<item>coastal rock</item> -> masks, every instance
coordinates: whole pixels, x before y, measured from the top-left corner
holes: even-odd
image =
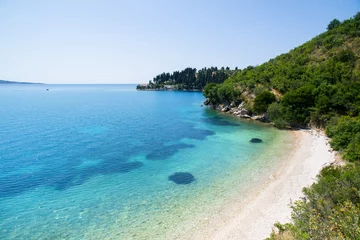
[[[218,104],[220,105],[216,105],[215,109],[219,111],[223,111],[221,110],[223,109],[225,105],[223,104]]]
[[[235,102],[233,100],[230,104],[230,108],[232,108],[236,106]]]
[[[203,105],[209,105],[210,103],[210,102],[209,98],[206,98],[203,103],[205,104]]]
[[[231,109],[227,106],[226,106],[222,108],[221,111],[222,112],[227,112]]]
[[[250,115],[250,112],[246,109],[243,108],[241,109],[237,112],[237,115]]]
[[[269,121],[269,119],[267,115],[268,114],[261,114],[263,115],[258,115],[251,117],[252,120],[261,121],[261,122],[265,122]]]
[[[252,117],[246,114],[243,115],[237,115],[241,118],[245,118],[248,119]]]
[[[235,112],[239,111],[238,110],[237,108],[231,108],[229,112],[235,114]]]

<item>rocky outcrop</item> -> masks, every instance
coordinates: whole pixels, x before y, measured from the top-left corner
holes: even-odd
[[[264,122],[269,122],[270,120],[267,114],[260,114],[262,115],[257,115],[250,118],[253,120]]]
[[[230,105],[226,104],[222,104],[212,105],[208,99],[207,98],[204,102],[205,105],[209,105],[213,108],[219,111],[229,113],[243,119],[247,119],[252,120],[263,122],[269,122],[269,118],[267,114],[256,115],[247,109],[245,107],[243,102],[236,107],[236,106],[235,102],[231,102]]]
[[[226,106],[225,106],[220,110],[223,112],[228,112],[230,109],[230,107]]]
[[[206,106],[210,104],[210,102],[209,98],[206,98],[203,103],[205,104],[203,105],[207,105]]]

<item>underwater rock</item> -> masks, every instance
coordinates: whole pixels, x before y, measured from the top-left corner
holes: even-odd
[[[169,180],[175,182],[176,184],[180,184],[184,185],[189,184],[195,181],[195,180],[194,176],[190,173],[186,172],[176,172],[168,177]]]
[[[262,143],[263,142],[262,139],[257,138],[253,138],[249,141],[252,143]]]

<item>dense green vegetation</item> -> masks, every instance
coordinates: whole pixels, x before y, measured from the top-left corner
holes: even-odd
[[[198,72],[196,68],[187,68],[181,71],[176,71],[171,74],[169,73],[164,73],[160,74],[153,78],[147,86],[142,85],[138,85],[136,88],[140,90],[145,89],[162,89],[171,86],[171,88],[181,90],[202,90],[207,84],[214,83],[222,83],[236,70],[232,70],[228,67],[225,68],[223,67],[219,69],[216,67],[212,67],[210,68],[205,68],[198,70]]]
[[[253,108],[254,112],[260,114],[266,112],[270,104],[276,101],[276,98],[274,94],[270,92],[266,91],[264,91],[258,95],[257,96],[254,101],[254,105]]]
[[[291,127],[304,127],[313,126],[327,129],[327,133],[333,138],[332,145],[336,150],[344,152],[344,157],[349,160],[355,161],[360,159],[358,147],[360,141],[359,128],[354,127],[347,131],[343,131],[344,122],[358,122],[360,111],[360,12],[352,18],[341,22],[335,19],[327,27],[327,31],[319,35],[306,43],[259,66],[250,66],[244,69],[236,71],[222,84],[209,84],[203,91],[204,96],[208,98],[210,103],[214,105],[245,101],[252,111],[258,114],[266,113],[274,124],[280,128]],[[270,92],[275,92],[277,99],[276,103]]]
[[[331,144],[334,150],[343,152],[345,159],[352,161],[356,161],[360,159],[360,116],[355,117],[345,116],[340,117],[332,119],[332,123],[327,125],[326,131],[327,135],[331,138]]]
[[[276,235],[274,232],[268,240],[293,239],[317,239],[321,240],[332,239],[351,239],[353,240],[360,239],[360,164],[350,165],[340,168],[328,167],[323,169],[319,176],[319,181],[311,186],[311,188],[304,188],[304,198],[296,202],[292,207],[292,223],[284,224],[275,224],[279,232]]]
[[[205,87],[203,93],[213,105],[244,101],[257,115],[266,112],[272,122],[279,128],[296,127],[317,127],[325,129],[327,134],[331,139],[330,143],[334,150],[337,150],[348,163],[345,167],[326,167],[318,177],[318,182],[303,190],[305,197],[293,204],[292,222],[285,224],[275,224],[279,232],[271,234],[270,240],[289,239],[360,239],[360,12],[352,18],[341,22],[335,19],[329,23],[326,31],[304,44],[261,65],[255,67],[251,66],[235,72],[222,84],[210,84]],[[225,98],[219,89],[227,88]],[[271,92],[276,93],[276,102],[273,96]]]

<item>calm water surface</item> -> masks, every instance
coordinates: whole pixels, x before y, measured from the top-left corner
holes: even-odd
[[[263,172],[274,163],[261,156],[270,149],[274,154],[283,134],[272,128],[237,121],[200,106],[204,98],[200,92],[165,92],[135,91],[135,85],[2,85],[0,89],[0,231],[0,239],[129,239],[144,239],[155,236],[154,230],[159,238],[176,223],[186,226],[186,222],[196,223],[198,217],[229,196],[234,189],[227,187],[247,182],[248,176]],[[250,143],[251,138],[261,138],[263,143]]]

